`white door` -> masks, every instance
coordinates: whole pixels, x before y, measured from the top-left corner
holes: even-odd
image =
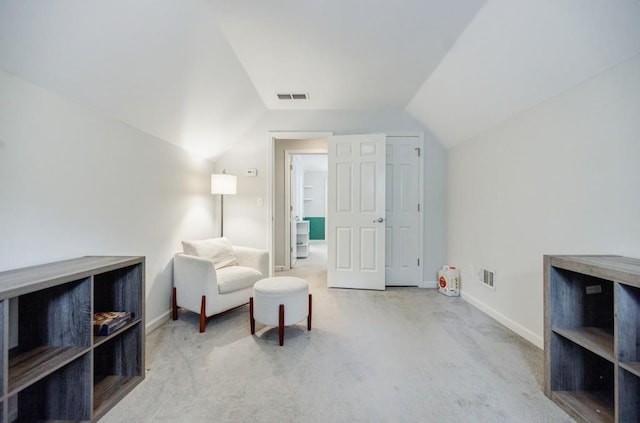
[[[422,270],[422,207],[421,203],[422,195],[422,172],[421,163],[422,139],[417,136],[409,136],[395,137],[387,137],[386,154],[386,250],[385,258],[386,268],[386,286],[418,286],[423,279]]]
[[[329,151],[328,158],[328,229],[327,233],[328,255],[327,284],[332,287],[385,290],[385,285],[385,150],[386,136],[381,134],[367,135],[333,136],[328,138]]]

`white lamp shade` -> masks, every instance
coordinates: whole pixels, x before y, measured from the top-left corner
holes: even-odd
[[[211,194],[236,195],[237,179],[236,175],[223,174],[211,174]]]

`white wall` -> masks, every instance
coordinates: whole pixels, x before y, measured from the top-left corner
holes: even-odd
[[[173,254],[181,249],[181,239],[211,237],[215,232],[213,202],[208,181],[213,163],[198,161],[190,157],[181,149],[74,103],[56,94],[0,71],[0,271],[85,255],[146,255],[146,283],[147,323],[164,316],[169,309]]]
[[[640,257],[640,55],[629,60],[511,119],[467,143],[449,150],[447,189],[448,241],[448,261],[462,268],[462,295],[540,347],[543,343],[543,254],[616,254]],[[475,267],[486,267],[496,271],[496,291],[485,288],[470,270]]]
[[[308,188],[304,188],[304,196],[307,200],[304,203],[304,217],[325,217],[325,186],[328,172],[324,171],[310,171],[304,173],[304,186]]]
[[[424,166],[425,170],[425,205],[424,270],[425,280],[434,281],[437,270],[445,262],[445,222],[444,185],[446,165],[446,153],[436,139],[418,122],[402,109],[386,109],[361,111],[269,111],[245,134],[241,138],[245,141],[235,146],[216,162],[217,169],[225,168],[232,174],[243,175],[245,168],[253,167],[258,169],[258,178],[238,177],[238,195],[225,198],[225,233],[241,244],[266,248],[268,236],[267,210],[267,191],[268,177],[266,173],[270,152],[269,131],[332,131],[337,134],[416,132],[424,132],[425,140]],[[258,197],[265,199],[264,207],[256,206]]]

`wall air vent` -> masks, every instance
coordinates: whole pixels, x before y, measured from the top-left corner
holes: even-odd
[[[495,290],[495,271],[487,270],[489,269],[480,268],[478,271],[478,277],[481,282],[487,287],[491,289]]]
[[[279,100],[307,100],[308,98],[308,94],[304,93],[279,93],[277,94],[276,94]]]

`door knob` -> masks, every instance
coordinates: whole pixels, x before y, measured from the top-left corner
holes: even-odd
[[[381,217],[379,218],[378,219],[373,221],[373,223],[382,223],[384,220],[385,219]]]

